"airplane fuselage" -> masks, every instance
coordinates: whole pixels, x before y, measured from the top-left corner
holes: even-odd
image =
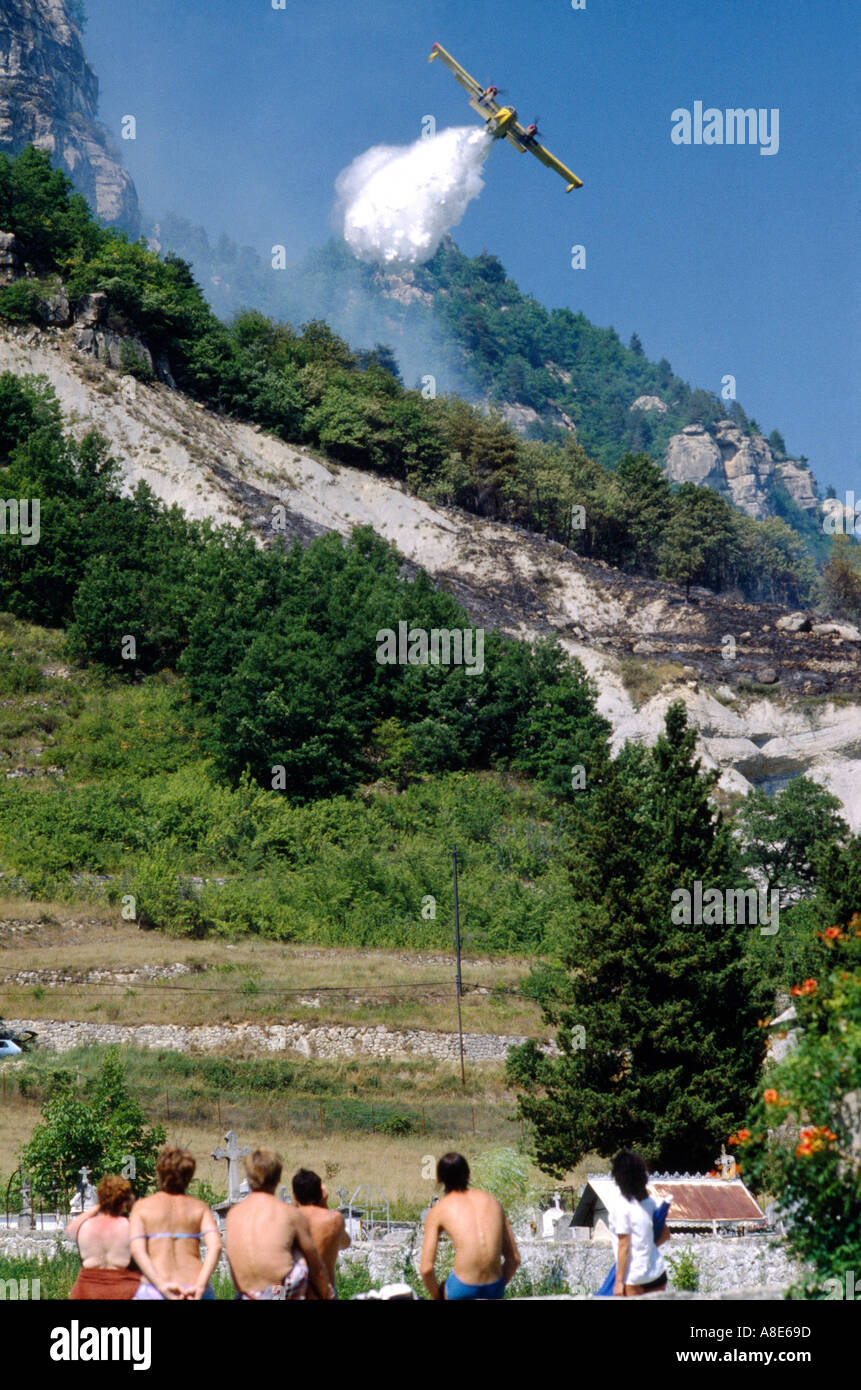
[[[508,133],[514,134],[512,129],[517,123],[517,112],[515,108],[507,106],[500,108],[495,111],[490,111],[477,99],[473,99],[468,103],[484,120],[489,131],[494,138],[504,138]]]

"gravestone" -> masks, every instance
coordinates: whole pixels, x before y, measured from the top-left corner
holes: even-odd
[[[225,1134],[225,1148],[220,1147],[213,1151],[211,1156],[217,1160],[226,1160],[228,1164],[228,1194],[226,1206],[230,1207],[237,1204],[247,1193],[247,1186],[245,1194],[241,1191],[242,1181],[240,1177],[239,1160],[252,1152],[251,1146],[240,1148],[236,1134],[231,1130]]]
[[[554,1192],[553,1205],[542,1214],[542,1236],[546,1239],[556,1239],[556,1224],[566,1215],[562,1209],[559,1194]]]
[[[383,1230],[387,1236],[391,1230],[389,1201],[378,1187],[371,1185],[358,1185],[348,1202],[345,1223],[351,1239],[361,1240],[370,1239]]]
[[[97,1190],[89,1180],[91,1170],[85,1165],[79,1171],[80,1180],[74,1197],[70,1206],[70,1215],[78,1215],[97,1202]]]
[[[29,1179],[23,1178],[21,1189],[21,1208],[18,1220],[18,1230],[32,1230],[34,1223],[32,1205],[32,1189]]]

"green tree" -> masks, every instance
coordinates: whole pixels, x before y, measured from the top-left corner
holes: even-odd
[[[847,535],[837,535],[834,539],[830,558],[824,572],[825,589],[829,599],[840,614],[856,622],[861,622],[861,547]]]
[[[673,510],[670,484],[661,468],[644,453],[624,455],[615,476],[620,496],[619,516],[629,538],[625,556],[627,563],[640,570],[654,573],[663,536]]]
[[[779,430],[773,429],[768,437],[768,442],[774,454],[780,458],[786,458],[786,445],[783,437]]]
[[[828,845],[843,844],[850,829],[839,813],[842,804],[838,798],[807,777],[801,776],[793,779],[774,797],[755,787],[744,800],[738,814],[738,825],[743,844],[743,863],[753,872],[754,880],[765,885],[767,889],[779,891],[781,906],[800,896],[809,896],[814,890],[818,877],[817,864]]]
[[[762,1040],[756,1027],[757,1005],[750,988],[751,970],[744,958],[744,928],[735,924],[685,925],[672,921],[675,890],[694,891],[694,882],[721,889],[733,883],[733,850],[728,832],[709,802],[716,776],[701,771],[682,703],[667,712],[666,727],[652,752],[630,759],[599,788],[574,832],[576,848],[570,868],[572,893],[569,925],[547,943],[554,966],[542,973],[537,990],[545,1020],[555,1027],[560,1056],[548,1058],[531,1042],[509,1053],[508,1079],[520,1092],[519,1111],[531,1126],[536,1159],[547,1172],[563,1174],[590,1151],[608,1155],[621,1145],[637,1145],[655,1165],[692,1170],[710,1168],[730,1115],[737,1123],[762,1057]]]
[[[133,1160],[132,1186],[138,1195],[143,1195],[154,1180],[156,1155],[166,1139],[162,1126],[147,1126],[141,1107],[128,1090],[124,1068],[117,1049],[109,1049],[88,1097],[81,1097],[71,1074],[63,1074],[49,1093],[42,1107],[42,1120],[21,1152],[21,1164],[31,1175],[37,1191],[48,1192],[54,1182],[70,1196],[79,1182],[79,1170],[86,1164],[97,1182],[106,1173],[118,1173]]]

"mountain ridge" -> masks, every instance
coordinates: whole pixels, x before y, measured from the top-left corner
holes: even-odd
[[[548,309],[520,291],[497,257],[484,252],[469,259],[447,235],[435,256],[423,267],[380,268],[360,262],[336,239],[309,253],[284,282],[251,248],[240,248],[223,235],[214,246],[203,229],[171,215],[151,227],[150,246],[188,259],[216,311],[224,318],[249,305],[294,321],[321,317],[352,344],[382,343],[393,351],[407,386],[431,382],[433,391],[454,392],[497,412],[526,437],[547,440],[576,437],[589,454],[611,470],[626,452],[646,452],[664,467],[670,480],[712,487],[746,515],[759,519],[780,516],[814,544],[822,510],[817,483],[804,458],[791,458],[777,430],[767,440],[735,400],[726,408],[718,396],[681,381],[664,358],[655,364],[645,356],[636,333],[626,348],[612,328],[603,329],[572,309]],[[694,430],[708,441],[709,468],[693,452],[690,437]],[[616,363],[620,377],[608,385],[601,380],[605,362]],[[737,441],[736,458],[726,458],[728,440]],[[509,316],[503,337],[498,327],[504,314]]]

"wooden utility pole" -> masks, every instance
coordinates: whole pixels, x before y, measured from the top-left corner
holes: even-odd
[[[461,949],[459,919],[457,866],[457,853],[456,846],[452,846],[454,897],[454,914],[456,958],[456,990],[459,1038],[460,1062],[462,1084],[465,1089],[465,1077],[461,1001],[462,992]]]

